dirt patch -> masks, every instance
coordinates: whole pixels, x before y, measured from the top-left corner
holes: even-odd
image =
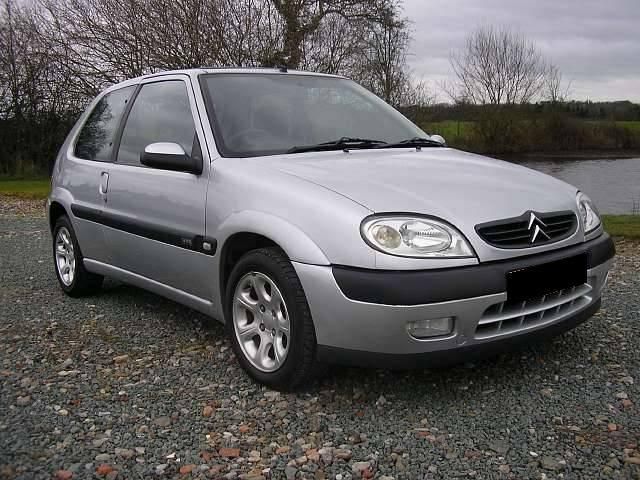
[[[0,195],[0,216],[29,216],[44,217],[46,213],[45,208],[45,200],[39,199],[26,199],[3,195]]]

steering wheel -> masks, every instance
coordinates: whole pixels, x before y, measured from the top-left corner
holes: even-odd
[[[267,131],[262,129],[254,128],[249,128],[234,134],[227,139],[227,143],[231,145],[237,144],[238,142],[242,145],[247,146],[255,146],[259,144],[259,139],[273,139],[274,135]]]

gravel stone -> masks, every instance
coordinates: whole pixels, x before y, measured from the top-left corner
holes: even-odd
[[[503,440],[498,439],[491,441],[489,444],[489,448],[493,451],[502,455],[506,454],[510,448],[509,443],[510,442]]]
[[[541,467],[547,470],[560,470],[564,467],[563,466],[559,461],[552,457],[548,456],[542,456],[540,460]]]
[[[640,243],[617,241],[618,255],[598,315],[564,336],[491,359],[448,369],[396,372],[332,367],[326,375],[297,393],[273,392],[251,381],[236,363],[221,325],[189,309],[139,289],[107,280],[101,294],[75,300],[62,294],[54,276],[47,222],[24,206],[9,207],[0,200],[0,478],[14,480],[52,480],[59,471],[72,472],[72,479],[182,478],[180,468],[195,466],[184,478],[204,479],[360,479],[431,480],[456,478],[499,479],[583,479],[640,477],[640,417],[637,408],[640,391]]]
[[[105,479],[108,480],[116,480],[119,474],[119,472],[115,470],[113,470],[106,475]]]
[[[352,473],[360,475],[362,474],[362,472],[370,468],[370,463],[368,462],[356,462],[352,464]]]
[[[155,425],[162,427],[167,427],[171,425],[171,418],[166,416],[161,417],[157,418],[154,421]]]
[[[620,461],[616,458],[612,458],[607,464],[610,468],[618,470],[616,469],[618,469],[622,466],[621,465]]]
[[[116,456],[121,458],[128,459],[132,458],[136,455],[134,451],[130,449],[120,448],[116,448],[115,450],[115,454]]]
[[[297,470],[296,468],[291,466],[287,466],[286,468],[285,466],[285,475],[287,480],[294,480],[296,476],[297,472]]]
[[[334,457],[342,460],[346,460],[347,461],[351,459],[352,455],[352,451],[347,449],[341,448],[340,449],[336,449],[333,453]]]
[[[121,364],[127,362],[129,359],[129,355],[125,354],[126,355],[120,355],[113,358],[113,362],[116,364]]]
[[[111,473],[114,469],[110,465],[106,464],[100,464],[96,469],[96,473],[100,476],[105,476]]]

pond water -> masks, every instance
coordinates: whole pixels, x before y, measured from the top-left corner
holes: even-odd
[[[591,197],[601,213],[610,214],[621,214],[640,213],[640,158],[633,159],[591,160],[529,160],[519,163],[530,168],[538,170],[572,184]]]

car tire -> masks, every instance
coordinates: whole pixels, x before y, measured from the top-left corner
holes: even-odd
[[[95,293],[101,288],[103,281],[103,277],[87,271],[84,266],[82,253],[76,237],[75,232],[68,217],[63,215],[56,222],[52,234],[52,238],[54,269],[59,283],[63,291],[68,295],[72,297],[79,297]]]
[[[253,379],[274,389],[288,391],[295,389],[313,378],[316,368],[315,356],[316,348],[315,331],[309,307],[300,281],[291,263],[283,251],[278,248],[263,248],[248,252],[239,260],[232,270],[227,286],[225,298],[225,328],[230,339],[233,350],[240,364]]]

